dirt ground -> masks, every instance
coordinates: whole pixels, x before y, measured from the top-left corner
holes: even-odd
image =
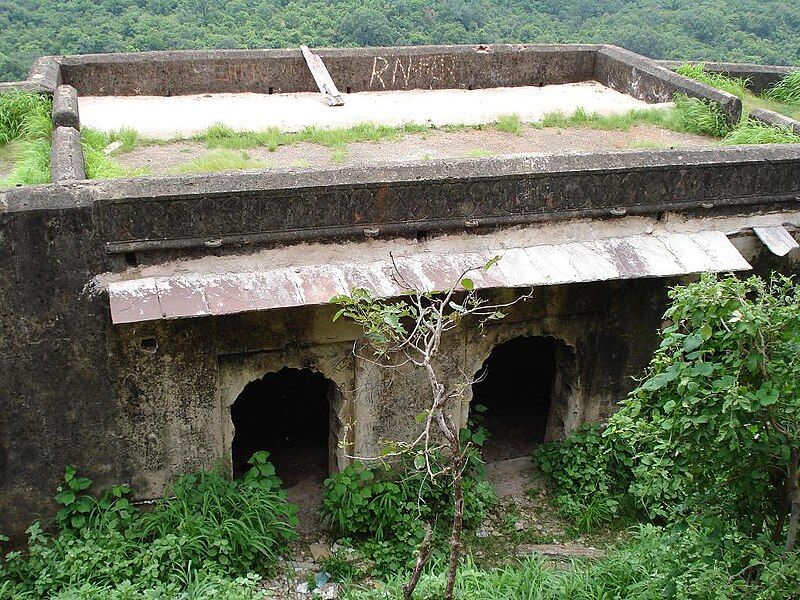
[[[507,564],[533,554],[542,555],[552,568],[569,568],[571,558],[600,558],[607,547],[619,538],[619,532],[601,530],[591,535],[577,535],[558,515],[549,501],[548,492],[541,478],[537,476],[529,456],[486,464],[486,473],[497,494],[498,500],[481,525],[474,531],[464,533],[464,552],[474,557],[476,563],[486,568]],[[324,531],[310,531],[306,529],[292,546],[289,556],[281,561],[280,572],[277,576],[263,581],[261,585],[272,597],[281,599],[336,598],[342,594],[342,584],[334,579],[327,579],[326,565],[329,560],[348,563],[363,574],[355,580],[358,584],[369,586],[375,583],[371,578],[363,575],[371,566],[355,549],[338,544]],[[308,582],[315,581],[324,582],[316,589]]]
[[[644,148],[677,148],[710,146],[717,142],[703,136],[679,133],[651,126],[635,126],[626,131],[606,131],[586,129],[569,129],[524,127],[521,135],[491,129],[450,131],[436,130],[423,134],[409,134],[398,140],[350,143],[344,160],[338,160],[333,148],[307,143],[300,143],[280,147],[271,153],[265,146],[244,150],[252,158],[262,163],[264,168],[318,168],[343,164],[356,165],[390,162],[522,154],[551,154]],[[214,152],[200,142],[183,141],[173,143],[138,147],[129,152],[113,156],[126,169],[145,169],[152,175],[168,174],[180,166]]]

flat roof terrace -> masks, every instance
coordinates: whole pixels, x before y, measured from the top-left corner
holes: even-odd
[[[160,139],[185,138],[204,133],[211,125],[220,124],[240,132],[275,128],[284,132],[295,132],[312,127],[328,129],[347,128],[368,123],[395,127],[410,124],[435,126],[490,124],[505,115],[517,115],[522,122],[535,122],[554,112],[572,114],[578,109],[603,115],[622,114],[634,109],[647,109],[654,105],[592,81],[556,85],[486,88],[474,90],[460,89],[372,91],[344,94],[344,106],[328,106],[320,93],[308,92],[274,94],[242,93],[198,94],[175,96],[79,96],[79,107],[82,125],[107,132],[129,127],[144,137]]]
[[[165,175],[221,170],[324,167],[343,162],[363,163],[486,156],[714,145],[711,139],[663,131],[656,125],[615,136],[575,133],[554,141],[552,132],[540,135],[531,130],[555,112],[570,116],[577,110],[600,115],[619,115],[635,109],[666,107],[679,92],[715,104],[729,122],[737,122],[742,108],[739,98],[677,74],[645,58],[610,45],[541,45],[433,46],[318,50],[318,56],[344,100],[344,106],[328,106],[319,92],[312,65],[299,50],[158,52],[40,58],[23,87],[54,92],[54,132],[51,166],[52,182],[78,180],[99,176],[85,168],[80,126],[108,133],[125,128],[135,131],[138,142],[98,147],[122,164],[122,172],[132,175]],[[350,132],[346,144],[319,136],[311,141],[296,134],[310,131],[339,131],[360,127],[381,129],[376,135]],[[277,132],[292,136],[291,145],[309,141],[328,148],[296,148],[278,158],[271,152],[288,142],[268,139]],[[246,139],[209,140],[210,128],[221,124],[225,132],[249,132],[260,135]],[[344,147],[351,142],[403,142],[378,148]],[[208,149],[228,150],[208,158]],[[176,140],[200,143],[163,145]]]

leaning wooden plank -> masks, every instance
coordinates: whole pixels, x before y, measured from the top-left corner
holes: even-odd
[[[331,77],[321,58],[315,54],[305,45],[301,45],[300,48],[315,81],[319,89],[329,106],[343,106],[344,102],[341,95]]]

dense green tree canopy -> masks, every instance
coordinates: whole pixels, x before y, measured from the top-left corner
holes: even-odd
[[[0,0],[0,81],[23,78],[33,59],[40,55],[176,49],[291,47],[303,43],[313,46],[334,46],[451,43],[533,42],[599,42],[616,44],[655,58],[749,61],[776,64],[800,64],[800,4],[795,0],[275,0],[72,0],[58,3],[47,0]]]

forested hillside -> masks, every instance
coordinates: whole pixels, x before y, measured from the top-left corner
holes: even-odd
[[[0,0],[0,80],[17,79],[25,75],[32,60],[39,55],[200,48],[289,47],[304,43],[315,46],[501,42],[600,42],[617,44],[646,55],[659,58],[750,61],[777,64],[800,64],[800,2],[796,0],[303,0],[70,0],[62,3],[49,0]]]

